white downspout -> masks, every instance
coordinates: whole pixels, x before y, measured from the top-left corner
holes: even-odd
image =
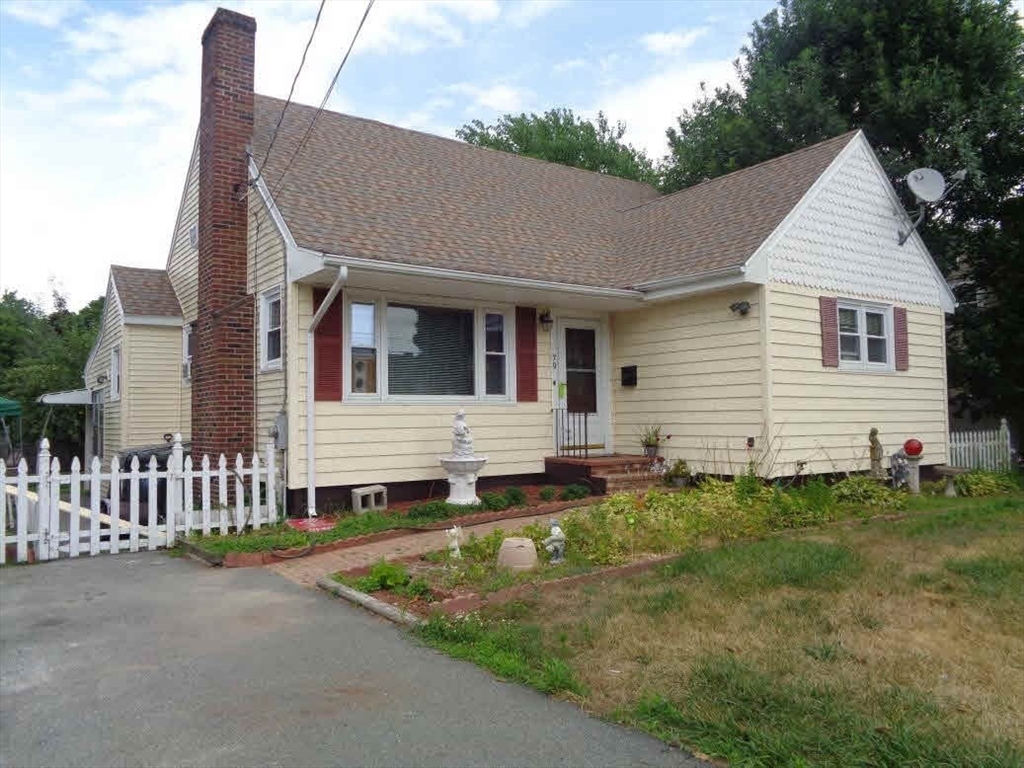
[[[314,334],[316,329],[340,290],[347,277],[347,267],[339,266],[336,276],[324,300],[314,314],[307,332],[307,390],[306,413],[307,457],[307,516],[317,517],[316,506],[315,437],[315,363]]]

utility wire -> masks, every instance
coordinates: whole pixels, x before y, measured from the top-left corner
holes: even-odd
[[[271,193],[271,198],[275,197],[282,185],[287,174],[290,170],[292,165],[307,143],[316,121],[324,109],[331,95],[343,69],[352,51],[375,0],[369,0],[363,15],[343,58],[336,71],[318,108],[304,134],[280,176]]]
[[[260,177],[269,159],[284,118],[286,110],[290,104],[296,88],[297,82],[303,69],[310,48],[316,33],[326,1],[321,0],[311,32],[306,44],[297,70],[293,79],[289,93],[274,130],[263,161],[258,170],[257,177]]]

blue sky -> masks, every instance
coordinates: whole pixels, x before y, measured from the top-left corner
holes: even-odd
[[[102,293],[110,263],[163,268],[197,121],[201,32],[217,4],[256,16],[258,24],[256,88],[261,93],[286,96],[319,3],[264,0],[205,2],[92,2],[88,0],[0,1],[0,286],[46,302],[50,280],[67,292],[74,308]],[[734,81],[733,62],[753,22],[775,7],[773,0],[724,0],[705,2],[451,0],[431,3],[378,0],[328,107],[446,136],[473,117],[489,121],[506,112],[537,111],[564,105],[590,117],[599,110],[628,124],[627,139],[656,158],[665,154],[664,130],[697,93],[701,80],[712,86]],[[365,7],[361,0],[329,0],[297,90],[297,101],[318,104]]]

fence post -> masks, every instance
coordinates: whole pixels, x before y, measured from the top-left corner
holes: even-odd
[[[202,474],[201,483],[202,525],[202,535],[205,537],[211,535],[211,504],[210,481],[210,461],[208,455],[204,455],[202,459],[201,466]]]
[[[49,490],[48,473],[50,466],[49,440],[43,437],[37,459],[37,492],[38,500],[36,513],[37,523],[37,535],[36,547],[37,560],[49,560]]]
[[[174,432],[174,446],[171,450],[171,462],[172,466],[167,469],[167,514],[170,519],[167,528],[167,547],[174,547],[174,536],[178,526],[178,512],[184,508],[184,486],[182,481],[184,466],[183,452],[181,448],[181,432]]]
[[[60,462],[58,457],[53,457],[51,461],[50,484],[49,533],[50,539],[49,554],[51,560],[59,558],[60,540],[60,490],[61,483]]]
[[[90,555],[96,555],[100,553],[100,527],[101,497],[101,462],[98,456],[94,455],[91,463],[90,492],[90,536],[89,551]]]
[[[28,548],[27,544],[28,530],[28,499],[27,495],[28,487],[27,481],[28,473],[28,467],[26,459],[22,457],[18,464],[16,506],[15,510],[16,526],[16,562],[22,563],[28,561]]]
[[[69,525],[69,556],[73,558],[78,557],[81,537],[80,526],[80,501],[81,483],[80,472],[81,466],[77,456],[72,459],[70,478],[70,503],[71,509]]]
[[[185,537],[190,536],[194,527],[194,497],[192,491],[194,479],[193,473],[192,458],[190,455],[184,457],[183,464],[182,502],[184,506],[185,520]]]
[[[156,547],[156,539],[158,531],[159,500],[158,473],[158,463],[155,455],[151,455],[148,466],[147,495],[148,508],[147,517],[147,549],[153,551]]]
[[[121,468],[119,456],[115,454],[111,459],[110,472],[110,502],[109,517],[110,521],[109,548],[110,553],[115,554],[120,551],[120,530],[121,498],[120,494],[121,488],[120,472]],[[137,455],[133,460],[137,468]],[[132,496],[133,490],[130,486],[130,499]],[[137,486],[133,491],[137,493]],[[137,514],[137,504],[135,508]]]
[[[1009,430],[1007,418],[1000,419],[999,436],[1000,452],[1006,451],[1003,453],[1004,459],[1004,465],[1002,468],[1008,472],[1011,468],[1012,451],[1010,431]]]
[[[260,483],[260,466],[258,453],[254,452],[252,456],[252,461],[250,471],[251,504],[252,516],[252,526],[254,530],[258,530],[261,524]]]
[[[266,498],[268,514],[268,522],[274,525],[277,521],[276,471],[275,460],[275,443],[271,441],[267,443],[266,452],[266,473],[267,477],[266,490]]]
[[[237,453],[235,465],[235,526],[237,534],[241,534],[244,530],[245,526],[244,489],[243,477],[244,475],[244,460],[241,453]]]

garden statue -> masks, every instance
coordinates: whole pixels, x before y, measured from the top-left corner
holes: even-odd
[[[487,456],[475,456],[473,438],[466,420],[465,410],[460,410],[456,413],[452,429],[451,454],[439,459],[448,476],[449,489],[448,504],[469,506],[481,504],[476,494],[476,483],[478,474],[487,462]]]
[[[564,561],[565,543],[566,538],[557,519],[550,520],[550,529],[551,535],[543,540],[542,544],[551,555],[551,564],[560,564]]]
[[[893,454],[890,460],[890,471],[892,479],[893,488],[897,489],[907,484],[909,477],[910,469],[907,454],[902,448]]]
[[[449,559],[457,560],[461,559],[460,543],[462,532],[461,526],[453,526],[452,528],[445,531],[448,541]]]
[[[870,475],[875,478],[885,478],[885,472],[882,466],[882,462],[884,455],[884,449],[878,437],[878,428],[871,428],[869,435],[870,449]]]
[[[460,409],[456,414],[453,426],[452,451],[452,456],[458,458],[466,458],[474,456],[474,451],[473,438],[465,417],[466,415],[464,410]]]

